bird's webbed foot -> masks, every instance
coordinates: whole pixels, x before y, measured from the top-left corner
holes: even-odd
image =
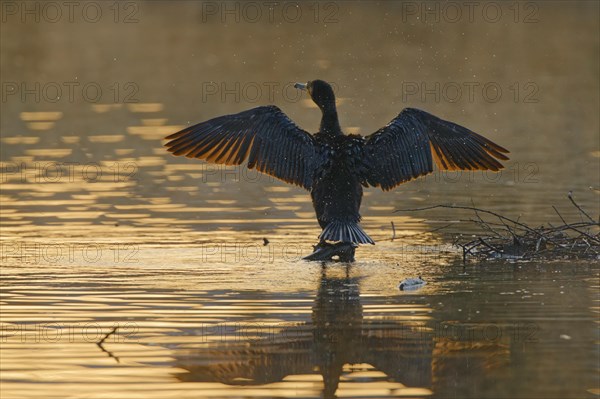
[[[338,257],[335,260],[342,262],[354,262],[354,255],[357,245],[349,242],[339,242],[334,244],[321,240],[318,244],[314,246],[314,252],[302,259],[309,261],[334,261],[333,257]]]

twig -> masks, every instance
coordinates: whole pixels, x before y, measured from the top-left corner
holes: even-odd
[[[452,226],[455,223],[449,223],[449,224],[424,232],[425,233],[431,233],[439,231],[448,227]]]
[[[569,191],[568,193],[568,197],[572,204],[584,215],[593,223],[595,224],[599,224],[600,226],[600,223],[596,221],[581,208],[574,200],[572,195],[572,191]]]
[[[113,355],[113,353],[109,351],[104,348],[103,344],[107,338],[113,334],[118,330],[118,326],[108,333],[98,342],[96,344],[100,349],[102,351],[108,354],[109,357],[113,358],[118,362],[116,363],[120,363],[120,362],[119,358]]]
[[[499,253],[501,258],[528,259],[539,257],[558,257],[597,258],[600,251],[600,232],[595,234],[595,231],[600,224],[594,221],[573,199],[570,192],[569,197],[571,201],[584,216],[581,221],[569,224],[555,206],[551,206],[562,221],[561,225],[549,223],[536,228],[531,227],[519,220],[515,220],[492,211],[469,206],[439,205],[420,208],[398,210],[394,212],[407,211],[419,211],[437,208],[464,209],[473,211],[476,218],[466,219],[459,219],[458,222],[472,223],[487,231],[487,235],[480,236],[473,239],[468,239],[462,235],[455,236],[452,244],[462,248],[464,263],[469,255],[479,257],[489,257]],[[483,220],[482,214],[487,214],[496,217],[499,222]],[[567,230],[578,233],[577,236],[568,233]],[[548,247],[543,243],[553,244]],[[513,252],[518,255],[512,256]]]
[[[541,244],[544,239],[541,237],[540,237],[537,242],[535,248],[535,252],[539,252],[539,251]]]
[[[505,220],[515,224],[526,230],[535,234],[544,237],[541,233],[524,224],[514,220],[491,211],[482,209],[464,206],[440,205],[435,205],[429,207],[406,209],[401,209],[394,211],[394,213],[404,211],[408,212],[413,211],[422,211],[432,209],[442,208],[457,209],[462,209],[474,211],[477,211],[495,216],[501,220]],[[558,245],[557,242],[553,244]]]
[[[501,236],[491,227],[491,225],[485,222],[480,216],[477,210],[475,210],[475,214],[476,216],[479,220],[482,226],[489,231],[490,231],[497,235],[497,236]],[[474,204],[471,198],[471,202],[474,208]]]
[[[568,224],[562,216],[554,205],[552,207],[557,214],[563,222],[565,226],[585,236],[594,241],[596,241],[600,244],[600,240],[576,228],[575,228]]]
[[[444,229],[451,226],[456,223],[450,223],[448,224],[443,226],[417,233],[413,234],[405,235],[402,236],[402,238],[412,238],[427,234],[430,234]],[[394,238],[392,238],[393,242]]]
[[[494,251],[501,254],[505,252],[501,249],[495,247],[490,244],[487,243],[484,239],[480,237],[479,240],[480,243]]]

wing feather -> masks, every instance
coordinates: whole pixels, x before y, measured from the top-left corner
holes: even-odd
[[[295,184],[310,190],[313,182],[312,173],[321,162],[315,139],[308,133],[297,126],[277,106],[262,106],[236,114],[218,117],[186,128],[167,137],[166,148],[174,155],[200,159],[219,164],[239,165],[248,160],[248,168],[253,168],[289,183]]]
[[[424,111],[407,108],[387,125],[366,138],[364,150],[365,162],[367,166],[363,182],[367,185],[379,187],[387,191],[406,181],[431,173],[434,161],[441,170],[487,170],[498,171],[504,167],[499,160],[508,160],[507,149],[468,129],[456,124],[436,117]]]

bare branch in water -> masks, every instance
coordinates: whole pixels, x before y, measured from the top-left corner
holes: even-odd
[[[108,356],[115,359],[117,363],[121,363],[120,362],[119,358],[114,355],[113,354],[113,353],[104,348],[103,343],[112,335],[118,330],[118,326],[108,333],[98,342],[96,344],[100,349],[102,351],[108,354]]]
[[[600,223],[600,221],[596,221],[583,210],[575,201],[572,194],[572,190],[568,192],[568,197],[572,204],[584,215],[593,223]]]
[[[474,223],[489,233],[467,242],[462,242],[460,237],[455,240],[454,244],[462,248],[464,261],[469,256],[484,258],[525,259],[541,258],[546,259],[573,258],[600,259],[600,230],[592,234],[592,229],[599,230],[600,223],[596,221],[579,205],[574,201],[571,191],[567,196],[571,202],[578,210],[584,219],[589,220],[569,224],[555,206],[551,206],[564,224],[555,226],[549,223],[547,227],[542,226],[534,228],[526,224],[495,212],[470,206],[438,205],[420,208],[396,210],[395,212],[410,212],[441,208],[469,210],[475,213],[476,218],[461,221]],[[498,222],[484,220],[480,214],[491,215],[498,219]],[[577,233],[568,235],[568,230]]]
[[[575,231],[587,237],[592,240],[597,242],[600,243],[600,239],[594,237],[574,227],[566,222],[566,221],[555,206],[551,206],[564,224],[564,227]]]

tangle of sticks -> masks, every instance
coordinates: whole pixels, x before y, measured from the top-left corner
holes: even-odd
[[[479,225],[485,233],[474,238],[465,239],[462,235],[455,240],[454,244],[462,248],[464,262],[469,256],[481,259],[505,259],[522,260],[543,259],[547,260],[556,259],[577,259],[600,260],[600,220],[594,220],[574,199],[570,191],[568,197],[571,203],[577,210],[580,216],[580,221],[574,222],[568,222],[555,206],[551,206],[562,222],[556,226],[549,223],[535,228],[524,223],[492,211],[468,206],[438,205],[428,207],[398,210],[395,212],[406,211],[413,212],[441,208],[468,210],[473,211],[476,219],[465,220]]]

